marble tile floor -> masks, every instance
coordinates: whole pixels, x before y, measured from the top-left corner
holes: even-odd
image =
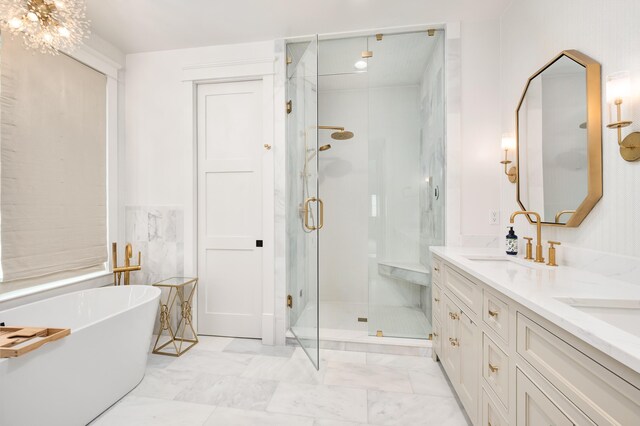
[[[407,425],[467,426],[468,422],[438,364],[426,357],[331,350],[321,350],[321,369],[316,371],[301,348],[292,346],[280,347],[263,346],[260,341],[201,336],[201,343],[179,358],[150,355],[145,378],[134,390],[91,423],[92,426],[163,425],[173,426],[248,425],[301,426]]]

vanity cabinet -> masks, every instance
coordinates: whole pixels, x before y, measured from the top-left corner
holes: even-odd
[[[640,425],[640,374],[632,370],[523,306],[466,272],[440,258],[435,256],[434,269],[433,304],[434,343],[433,347],[434,359],[440,361],[473,425],[493,426],[502,425],[530,426],[547,425]]]
[[[480,349],[478,345],[480,329],[471,318],[468,308],[458,300],[454,301],[456,296],[444,294],[443,317],[442,362],[450,380],[455,388],[460,400],[467,412],[477,412],[479,405],[479,373],[479,365],[477,361],[480,355]]]

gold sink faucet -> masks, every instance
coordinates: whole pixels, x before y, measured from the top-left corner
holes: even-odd
[[[543,256],[543,248],[541,242],[541,219],[540,215],[536,212],[530,211],[516,211],[511,215],[510,219],[510,223],[513,224],[516,216],[524,214],[525,215],[532,215],[536,217],[537,221],[536,223],[537,229],[536,254],[534,262],[539,263],[544,263],[545,260]]]
[[[124,274],[124,285],[130,285],[130,273],[133,271],[137,271],[141,270],[141,251],[138,252],[138,265],[131,265],[130,261],[133,255],[132,249],[132,245],[129,243],[126,244],[125,251],[125,258],[124,263],[126,264],[122,267],[117,267],[117,243],[113,241],[112,246],[113,266],[114,282],[114,286],[120,285],[122,274]]]

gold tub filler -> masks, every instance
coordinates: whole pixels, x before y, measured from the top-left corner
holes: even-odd
[[[114,286],[120,285],[123,273],[124,275],[124,285],[130,285],[130,273],[134,271],[141,271],[141,251],[138,252],[138,265],[131,265],[130,262],[133,255],[132,245],[127,242],[125,249],[124,266],[120,267],[117,266],[117,243],[113,241],[112,246],[113,273],[114,275]]]

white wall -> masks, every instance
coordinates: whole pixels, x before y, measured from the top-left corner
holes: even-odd
[[[562,50],[577,49],[601,63],[603,80],[603,163],[604,183],[603,198],[578,228],[543,228],[543,240],[555,239],[562,242],[561,252],[569,246],[640,257],[640,245],[637,240],[640,235],[640,190],[636,187],[640,182],[640,162],[628,163],[621,158],[618,151],[616,132],[606,129],[609,117],[605,99],[605,81],[608,74],[624,70],[631,71],[635,97],[632,103],[623,105],[624,118],[635,121],[630,130],[640,130],[640,37],[638,22],[640,15],[640,2],[633,0],[602,1],[598,0],[565,1],[547,0],[515,0],[501,18],[500,103],[503,132],[513,132],[515,127],[515,110],[527,78]],[[510,213],[518,209],[515,199],[515,186],[505,179],[500,179],[502,203],[502,223],[506,226]],[[524,218],[518,218],[517,234],[521,236],[535,234]],[[495,140],[490,150],[499,152],[499,140]]]
[[[272,87],[276,52],[275,42],[220,46],[136,54],[127,56],[126,111],[127,115],[124,177],[122,187],[124,206],[132,211],[161,211],[164,207],[185,219],[177,231],[180,238],[154,250],[149,249],[147,256],[152,255],[147,267],[159,267],[171,263],[175,267],[162,270],[180,270],[180,263],[184,260],[183,269],[186,276],[197,276],[196,199],[194,91],[196,82],[233,80],[238,78],[255,79],[268,74]],[[273,249],[275,243],[272,235],[274,225],[273,158],[265,154],[263,180],[271,189],[265,190],[264,217],[270,219],[264,226],[265,251]],[[274,311],[273,259],[267,259],[263,267],[265,271],[264,306],[263,311],[270,319],[263,323],[263,332],[267,326],[272,332]],[[278,108],[272,121],[265,122],[265,143],[284,113],[284,108]],[[269,155],[284,149],[283,138],[273,142],[273,134],[268,142],[273,145]],[[127,224],[127,230],[133,230],[138,225],[144,226],[144,215],[131,214],[126,217],[131,220],[142,217],[140,224]],[[265,107],[272,111],[277,88],[273,87],[273,97],[265,97]],[[284,296],[278,305],[284,313]],[[284,341],[283,331],[280,337]]]
[[[445,46],[446,65],[447,155],[446,245],[492,246],[497,244],[499,235],[506,234],[503,228],[489,223],[489,211],[500,209],[499,182],[501,178],[499,142],[500,144],[499,83],[500,43],[499,22],[495,20],[447,25],[447,38]]]

